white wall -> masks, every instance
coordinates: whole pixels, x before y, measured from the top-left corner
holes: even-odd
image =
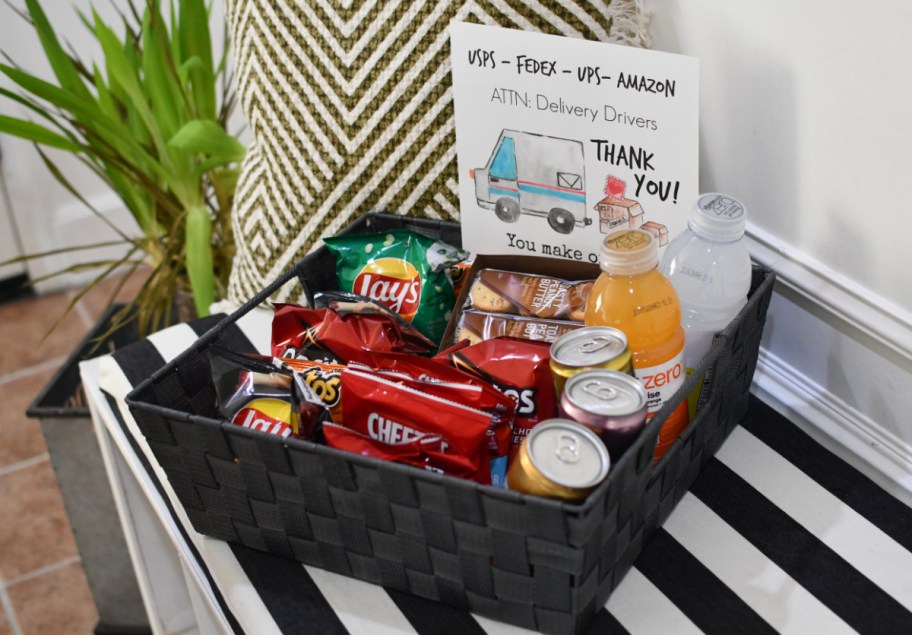
[[[651,0],[653,48],[698,56],[701,70],[701,190],[722,190],[743,199],[750,213],[750,247],[755,258],[773,266],[779,275],[755,390],[783,411],[796,416],[814,435],[831,437],[893,479],[912,487],[912,315],[912,278],[909,274],[912,231],[908,176],[912,163],[907,147],[912,138],[912,37],[912,13],[906,0],[880,0],[864,3],[834,0],[728,2],[724,0]]]
[[[9,209],[8,200],[2,179],[0,179],[0,261],[7,261],[22,255],[18,234],[13,224],[13,218]],[[0,266],[0,282],[27,272],[25,267],[21,262]]]

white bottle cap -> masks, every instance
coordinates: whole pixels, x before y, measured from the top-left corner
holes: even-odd
[[[626,229],[613,232],[606,237],[601,245],[600,252],[601,257],[600,266],[602,270],[609,274],[632,275],[646,272],[656,267],[659,261],[658,248],[655,238],[651,233],[638,229]]]
[[[746,222],[746,208],[740,201],[733,197],[719,193],[708,193],[700,196],[692,208],[688,223],[689,228],[699,237],[709,240],[724,242],[730,242],[740,239],[744,233]]]

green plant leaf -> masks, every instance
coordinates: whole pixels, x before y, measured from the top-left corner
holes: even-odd
[[[244,158],[246,151],[245,146],[233,136],[228,133],[215,120],[195,120],[189,122],[180,129],[169,142],[169,145],[189,152],[207,155],[211,160],[219,162],[215,165],[225,165],[235,162],[239,162]]]
[[[144,117],[130,92],[125,90],[126,99],[124,104],[126,108],[128,123],[140,143],[147,146],[153,145],[156,152],[161,153],[160,146],[154,143],[153,133],[150,127],[150,121],[154,121],[154,112],[150,107],[148,111],[152,118]],[[143,84],[141,79],[140,40],[127,33],[122,44],[123,55],[128,64],[130,73],[142,90]],[[148,97],[143,93],[143,104],[148,105]]]
[[[71,140],[35,123],[3,115],[0,115],[0,131],[18,137],[43,145],[71,152],[77,153],[82,150],[81,146]]]
[[[0,63],[0,71],[28,93],[46,101],[52,105],[64,111],[69,112],[88,123],[94,120],[96,115],[101,114],[92,101],[91,96],[87,99],[81,98],[66,90],[19,69]]]
[[[208,207],[198,206],[188,210],[186,222],[186,266],[193,296],[198,316],[203,317],[209,315],[209,308],[214,299],[214,275],[211,243],[212,237],[212,222]]]
[[[166,157],[167,153],[164,141],[155,118],[149,106],[138,77],[138,70],[135,63],[129,58],[125,48],[115,34],[95,12],[95,32],[101,46],[106,59],[109,76],[109,81],[117,83],[124,92],[128,102],[144,125],[160,157]]]
[[[76,96],[86,99],[90,99],[90,94],[79,74],[74,63],[64,50],[59,41],[38,1],[39,0],[26,0],[26,5],[35,30],[38,35],[47,58],[61,86]]]
[[[182,60],[185,56],[181,48],[180,31],[178,27],[179,23],[179,15],[174,0],[169,0],[169,23],[172,27],[170,37],[170,47],[176,61]]]
[[[123,123],[105,114],[98,102],[83,100],[52,84],[10,66],[0,64],[0,71],[30,94],[46,101],[63,111],[69,113],[82,130],[88,145],[95,145],[91,142],[95,138],[101,139],[110,145],[119,149],[120,153],[135,160],[150,158],[145,149],[141,146]]]
[[[155,235],[160,233],[152,216],[152,205],[149,201],[150,197],[148,189],[139,183],[135,178],[131,178],[120,170],[108,165],[104,170],[104,178],[119,195],[137,222],[144,235]]]
[[[181,116],[182,94],[176,78],[172,73],[168,58],[162,44],[161,31],[165,28],[161,15],[147,8],[143,17],[142,42],[143,50],[142,59],[144,86],[150,100],[154,114],[159,122],[164,138],[169,138],[181,127],[185,118]]]
[[[100,70],[97,65],[93,65],[93,72],[94,80],[97,96],[97,101],[100,109],[105,115],[113,120],[117,120],[119,114],[113,97],[108,87]]]
[[[78,7],[73,7],[80,21],[87,30],[92,34],[93,30],[91,22],[85,13],[82,9]]]
[[[191,81],[191,71],[204,68],[202,59],[197,56],[186,58],[178,69],[180,79],[181,83],[189,85]]]
[[[195,108],[197,117],[203,119],[215,119],[217,115],[216,108],[215,73],[214,74],[208,11],[203,0],[184,0],[179,3],[179,29],[182,59],[198,57],[203,64],[189,67],[192,100]]]
[[[0,86],[0,95],[18,103],[42,118],[59,129],[64,129],[56,119],[44,108],[36,101],[23,95],[18,94]]]
[[[186,95],[179,82],[179,78],[171,52],[166,48],[168,41],[165,23],[155,3],[149,3],[142,19],[142,43],[143,85],[152,106],[152,111],[159,123],[159,127],[164,138],[169,140],[192,115]],[[198,201],[199,177],[194,168],[194,158],[185,152],[169,146],[170,167],[172,174],[168,181],[184,204],[194,204]]]
[[[34,282],[42,282],[65,273],[82,273],[88,271],[96,270],[103,267],[111,269],[105,275],[112,273],[116,268],[127,265],[144,264],[143,260],[136,261],[128,257],[124,257],[117,260],[108,259],[92,261],[82,261],[69,266],[63,269],[36,278]],[[100,276],[95,282],[100,282],[104,276]]]
[[[133,24],[141,25],[143,20],[134,0],[126,0],[127,9],[132,17],[132,23],[126,16],[125,12],[118,10],[121,16],[123,22],[131,31],[135,40],[139,40],[139,33],[130,26]],[[150,5],[157,4],[157,0],[146,0],[145,4],[148,6]],[[111,4],[116,6],[115,2],[111,0]]]

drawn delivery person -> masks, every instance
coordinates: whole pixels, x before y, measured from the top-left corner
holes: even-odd
[[[544,216],[555,231],[562,234],[569,234],[577,226],[586,226],[593,222],[587,215],[583,142],[505,129],[500,135],[486,167],[471,170],[477,201],[482,208],[493,209],[498,218],[506,222],[516,222],[522,213]]]

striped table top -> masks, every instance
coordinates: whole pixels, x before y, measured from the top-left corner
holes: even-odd
[[[663,526],[644,547],[640,556],[589,627],[586,633],[912,633],[912,510],[753,396],[749,416],[709,462]],[[221,316],[169,328],[103,359],[99,383],[117,423],[112,426],[132,450],[172,517],[188,554],[201,568],[227,624],[238,633],[474,633],[507,634],[528,631],[451,607],[203,536],[194,531],[122,400],[130,388],[188,346]],[[264,351],[263,314],[240,320],[235,336]]]

